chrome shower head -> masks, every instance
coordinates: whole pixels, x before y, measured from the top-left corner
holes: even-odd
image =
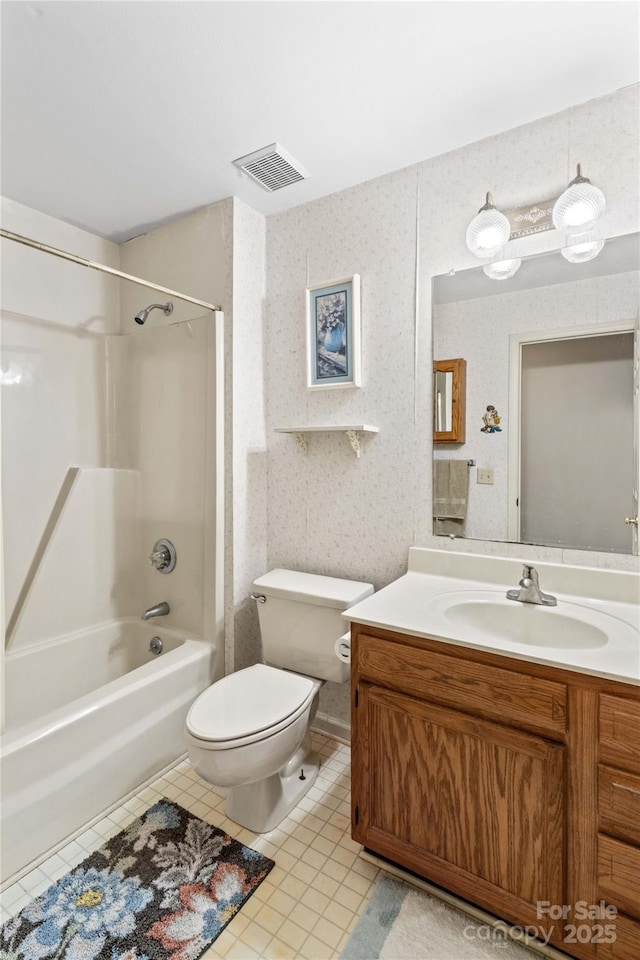
[[[152,304],[137,313],[134,318],[135,322],[140,325],[143,325],[146,321],[150,312],[154,309],[161,309],[167,317],[169,315],[173,312],[173,305],[170,301],[165,304]]]

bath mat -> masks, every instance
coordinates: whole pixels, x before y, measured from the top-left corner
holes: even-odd
[[[341,955],[341,960],[533,960],[536,954],[511,940],[505,933],[495,932],[488,926],[421,890],[387,875],[383,875],[377,880],[371,900]]]
[[[5,923],[0,931],[0,957],[4,960],[95,960],[195,960],[211,945],[273,867],[274,862],[164,798]]]

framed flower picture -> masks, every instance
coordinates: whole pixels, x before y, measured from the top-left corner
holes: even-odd
[[[356,273],[351,277],[307,288],[307,384],[310,389],[322,389],[332,387],[359,387],[361,383],[360,324],[360,276]]]

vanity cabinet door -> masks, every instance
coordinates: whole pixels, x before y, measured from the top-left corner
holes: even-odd
[[[535,910],[538,899],[564,904],[563,853],[564,813],[564,747],[539,737],[365,683],[360,683],[355,717],[354,758],[354,837],[367,847],[513,922],[539,924]]]

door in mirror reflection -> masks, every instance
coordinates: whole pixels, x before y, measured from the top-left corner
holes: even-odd
[[[633,406],[633,332],[597,336],[586,336],[521,344],[520,441],[521,457],[519,511],[520,529],[517,539],[532,544],[554,544],[566,548],[632,553],[632,532],[624,517],[632,516],[634,479]]]

